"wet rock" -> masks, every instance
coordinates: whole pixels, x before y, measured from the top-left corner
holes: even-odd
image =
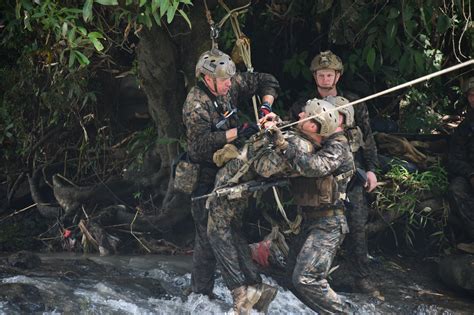
[[[36,287],[34,285],[21,283],[5,283],[0,285],[0,299],[6,301],[8,305],[12,310],[15,309],[20,313],[25,313],[42,312],[46,310],[45,304],[41,297],[40,290]]]
[[[443,282],[453,288],[460,290],[466,290],[473,294],[474,294],[474,255],[458,255],[456,256],[449,256],[445,257],[439,262],[438,269],[438,273]]]
[[[9,266],[22,269],[32,269],[37,268],[40,264],[41,266],[41,260],[38,255],[35,254],[27,251],[21,251],[16,253],[9,256],[7,260]]]

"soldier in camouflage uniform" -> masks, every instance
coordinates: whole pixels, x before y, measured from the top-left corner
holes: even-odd
[[[346,213],[351,232],[347,237],[346,244],[349,254],[350,265],[354,269],[355,283],[358,290],[376,296],[380,294],[373,284],[369,279],[370,272],[368,262],[368,250],[366,230],[366,225],[368,217],[368,207],[366,193],[374,190],[377,185],[375,170],[378,164],[377,149],[370,125],[369,116],[366,104],[362,102],[354,106],[355,127],[347,134],[352,148],[357,150],[353,152],[357,168],[365,169],[367,176],[367,183],[365,187],[359,184],[353,185],[351,190],[347,192],[352,208]],[[337,88],[337,84],[343,73],[344,68],[341,59],[329,50],[315,56],[312,61],[310,67],[316,86],[316,90],[313,96],[322,99],[329,96],[342,96],[353,102],[360,98],[351,92],[344,92]],[[300,101],[293,105],[292,112],[296,114],[304,103]],[[361,131],[362,139],[357,135],[361,134],[356,128]]]
[[[235,66],[230,57],[217,49],[202,53],[196,66],[197,85],[189,91],[183,107],[183,121],[186,128],[188,156],[192,162],[200,165],[200,171],[197,186],[191,196],[198,196],[208,193],[213,189],[215,176],[218,170],[212,159],[214,152],[219,149],[227,143],[233,142],[237,139],[244,139],[258,131],[257,125],[241,124],[236,114],[237,107],[246,102],[256,93],[260,95],[263,103],[260,109],[262,115],[266,114],[271,111],[271,106],[277,95],[279,83],[272,75],[261,73],[236,73]],[[193,292],[212,296],[214,282],[215,260],[207,235],[208,214],[205,208],[204,200],[192,202],[191,211],[195,222],[196,232],[191,280]]]
[[[474,77],[470,77],[463,89],[466,95],[469,104],[469,108],[465,118],[452,135],[449,152],[448,170],[453,177],[450,183],[449,191],[450,201],[452,211],[450,219],[455,225],[460,227],[467,234],[467,241],[474,241]]]
[[[314,119],[299,123],[295,131],[282,133],[277,130],[275,140],[276,150],[266,151],[267,145],[262,145],[255,150],[256,141],[244,150],[247,154],[229,162],[219,172],[216,178],[216,188],[223,186],[236,175],[245,163],[251,163],[249,169],[239,180],[246,181],[256,176],[269,177],[291,176],[292,192],[297,204],[304,215],[303,232],[304,237],[301,246],[296,249],[298,255],[292,278],[295,288],[310,307],[321,313],[333,313],[348,312],[348,307],[344,299],[331,289],[326,278],[337,249],[348,230],[344,212],[344,203],[346,187],[353,173],[354,165],[348,142],[339,126],[339,116],[334,106],[325,101],[316,99],[308,101],[300,117],[318,114]],[[245,210],[247,198],[231,199],[213,196],[207,200],[210,209],[208,231],[212,246],[218,260],[223,267],[223,276],[229,289],[235,290],[243,286],[257,286],[262,282],[250,260],[249,247],[240,235],[243,211]],[[257,302],[254,308],[261,311]]]

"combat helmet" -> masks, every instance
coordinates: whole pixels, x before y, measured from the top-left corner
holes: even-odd
[[[222,78],[226,79],[230,78],[234,76],[236,72],[236,67],[230,56],[215,48],[214,49],[204,52],[200,57],[196,65],[195,73],[197,79],[202,75],[208,75],[214,78]]]
[[[337,107],[339,112],[340,113],[345,116],[345,126],[350,127],[354,127],[355,123],[354,114],[354,108],[351,104],[351,106],[346,106],[342,108],[338,108],[344,105],[348,104],[351,102],[349,100],[341,96],[328,96],[323,99],[325,100]]]
[[[344,70],[344,67],[342,62],[340,58],[332,52],[330,50],[322,52],[314,57],[311,63],[310,68],[311,72],[314,72],[318,70],[327,69],[331,69],[337,71],[338,71],[342,74]]]
[[[337,112],[336,107],[327,101],[315,98],[307,101],[305,107],[304,105],[303,111],[309,116],[315,116],[311,119],[313,119],[320,124],[320,129],[318,133],[322,136],[328,136],[335,132],[338,126],[338,116]]]
[[[467,93],[469,90],[474,89],[474,77],[470,77],[465,83],[464,81],[463,88],[464,89],[462,89],[464,93]]]

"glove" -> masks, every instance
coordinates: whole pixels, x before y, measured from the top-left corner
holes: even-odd
[[[286,150],[288,147],[288,143],[284,137],[280,129],[276,127],[274,127],[268,130],[271,132],[273,139],[273,143],[275,144],[276,148],[282,151]]]
[[[258,126],[254,123],[243,123],[237,130],[237,137],[239,138],[243,138],[248,139],[253,135],[259,132],[259,130]]]
[[[260,108],[259,111],[260,118],[261,118],[268,114],[272,112],[272,108],[269,102],[266,101],[262,103]]]

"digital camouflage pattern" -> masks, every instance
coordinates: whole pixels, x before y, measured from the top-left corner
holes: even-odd
[[[188,161],[182,160],[177,163],[175,172],[174,187],[177,190],[187,194],[191,194],[195,189],[197,187],[197,183],[199,175],[199,164],[191,163]]]
[[[474,110],[470,110],[467,116],[464,120],[456,129],[451,139],[448,162],[448,169],[453,178],[450,183],[449,192],[450,202],[452,210],[450,219],[458,226],[460,226],[467,234],[471,240],[474,239],[474,185],[469,181],[474,175]]]
[[[208,198],[207,203],[209,210],[208,235],[216,258],[222,268],[222,276],[227,286],[231,290],[240,286],[260,283],[261,279],[255,268],[248,245],[241,235],[242,217],[247,207],[249,194],[242,198],[230,200],[224,196],[220,197],[214,196]],[[281,154],[272,149],[270,139],[264,137],[260,134],[252,137],[247,148],[243,148],[247,153],[238,158],[230,160],[217,174],[215,184],[215,189],[225,186],[243,168],[246,163],[250,164],[247,170],[238,181],[244,182],[254,179],[266,177],[299,176]],[[314,146],[297,131],[292,130],[285,132],[286,139],[302,152],[310,152],[314,151]]]
[[[212,163],[213,154],[217,150],[221,148],[227,143],[225,133],[225,131],[239,126],[237,115],[233,115],[218,129],[214,126],[222,120],[224,114],[238,107],[248,103],[248,101],[254,94],[258,94],[262,97],[265,95],[273,95],[276,99],[279,86],[278,82],[272,75],[261,73],[240,73],[231,78],[232,86],[226,95],[211,98],[201,86],[193,87],[188,94],[183,107],[183,121],[186,128],[187,144],[187,150],[191,160],[201,163],[204,162]]]
[[[329,269],[337,249],[348,230],[344,215],[328,218],[322,218],[318,220],[307,220],[303,223],[309,234],[314,234],[313,238],[308,237],[308,241],[305,245],[307,250],[298,255],[297,263],[293,277],[295,286],[312,308],[318,311],[331,310],[335,312],[345,308],[345,304],[341,297],[331,290],[325,278]],[[308,141],[297,132],[291,131],[285,133],[289,144],[285,153],[278,154],[280,159],[284,158],[291,171],[271,161],[264,166],[260,161],[267,161],[271,153],[261,155],[252,162],[252,166],[241,180],[243,181],[260,176],[259,171],[271,176],[301,176],[322,177],[332,175],[336,176],[353,170],[353,158],[347,140],[341,133],[334,134],[325,139],[320,150],[314,151],[318,146],[308,146]],[[238,287],[244,284],[251,284],[259,282],[260,278],[253,267],[248,244],[242,241],[241,232],[242,216],[247,206],[247,198],[229,200],[224,197],[209,197],[208,202],[210,212],[208,230],[210,240],[216,257],[223,268],[223,278],[230,289]],[[245,163],[242,159],[234,159],[226,164],[219,172],[216,178],[216,188],[226,184]],[[350,176],[338,182],[338,188],[340,192],[345,192]],[[259,149],[250,154],[256,154],[260,150],[264,150],[268,147],[262,144]],[[278,166],[276,171],[272,171],[271,166]],[[342,207],[338,200],[337,206]],[[234,243],[235,238],[240,241]],[[312,256],[305,255],[310,252]]]
[[[304,237],[300,238],[300,242],[293,246],[297,253],[296,262],[288,264],[292,271],[292,282],[306,304],[319,313],[323,314],[347,312],[347,306],[343,298],[332,290],[327,281],[327,276],[335,255],[345,236],[349,231],[345,216],[341,215],[316,219],[308,219],[307,212],[317,212],[318,208],[304,207],[303,215],[306,217],[303,222]],[[306,177],[313,177],[336,176],[350,172],[354,170],[353,156],[346,138],[340,132],[332,135],[324,140],[321,149],[313,154],[298,152],[290,143],[285,155],[292,165],[302,175]],[[350,176],[337,180],[337,189],[340,194],[345,194]],[[344,208],[343,201],[339,199],[334,202],[334,208]],[[309,184],[312,184],[311,178],[307,178]]]
[[[215,97],[207,93],[207,88],[201,81],[190,90],[183,106],[183,121],[186,128],[187,144],[187,152],[192,162],[200,164],[200,170],[198,180],[198,188],[193,192],[192,197],[197,197],[211,192],[214,186],[215,176],[218,170],[212,160],[214,152],[227,144],[225,131],[240,125],[237,115],[232,115],[217,129],[216,124],[222,121],[224,114],[246,103],[251,96],[257,93],[261,96],[271,95],[277,98],[278,82],[272,75],[260,73],[243,73],[234,75],[231,80],[232,85],[227,95]],[[193,266],[191,276],[192,288],[194,293],[212,294],[214,284],[215,258],[207,234],[208,211],[205,206],[205,200],[199,200],[191,203],[191,210],[196,228],[196,233],[193,257]]]
[[[327,280],[327,276],[338,248],[344,240],[344,236],[348,231],[345,215],[337,216],[321,218],[317,220],[305,219],[302,232],[297,238],[296,242],[290,246],[290,258],[296,257],[296,262],[290,260],[288,265],[293,285],[299,294],[299,296],[307,305],[320,314],[347,313],[347,306],[343,297],[332,290]]]

